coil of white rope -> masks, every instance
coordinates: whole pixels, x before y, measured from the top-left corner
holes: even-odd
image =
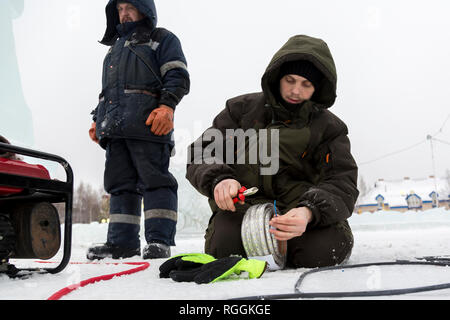
[[[276,265],[277,266],[268,266],[272,269],[284,269],[286,262],[286,247],[285,243],[277,241],[271,232],[269,232],[270,227],[269,222],[271,218],[275,215],[276,209],[276,205],[271,203],[252,205],[246,212],[244,216],[241,228],[241,233],[243,245],[247,256],[253,258],[258,257],[269,261],[273,259]]]

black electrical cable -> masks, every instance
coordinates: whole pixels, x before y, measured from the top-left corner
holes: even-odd
[[[377,290],[365,291],[343,292],[301,292],[299,289],[304,279],[311,274],[316,273],[333,270],[337,270],[359,268],[374,266],[399,265],[424,265],[441,266],[446,267],[450,265],[450,259],[431,256],[429,257],[417,258],[424,261],[418,261],[400,260],[393,262],[381,262],[358,264],[353,265],[335,266],[313,269],[301,274],[295,286],[295,293],[282,294],[264,295],[244,297],[233,299],[231,300],[268,300],[287,299],[302,298],[306,299],[319,298],[336,298],[359,297],[363,297],[386,296],[408,294],[414,293],[446,289],[450,289],[450,283],[446,283],[434,285],[400,289]]]

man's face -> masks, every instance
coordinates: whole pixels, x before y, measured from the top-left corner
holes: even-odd
[[[119,14],[120,23],[133,22],[135,22],[143,19],[144,18],[143,14],[136,9],[132,4],[128,3],[120,3],[120,1],[117,5],[118,14]]]
[[[292,74],[288,74],[283,77],[280,81],[280,92],[281,96],[287,103],[292,104],[299,104],[311,98],[315,90],[315,89],[311,82],[305,78],[297,75]]]

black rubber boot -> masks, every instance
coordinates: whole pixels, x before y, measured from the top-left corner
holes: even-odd
[[[143,259],[150,259],[169,258],[171,255],[171,251],[170,246],[160,243],[153,242],[146,245],[143,251]]]
[[[135,256],[140,256],[140,248],[124,248],[108,243],[104,244],[90,247],[88,250],[87,255],[87,260],[100,260],[106,258],[119,259],[123,258],[127,258]]]

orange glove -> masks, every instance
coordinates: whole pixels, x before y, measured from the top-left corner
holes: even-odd
[[[99,141],[96,135],[96,124],[97,123],[93,122],[90,129],[89,130],[89,135],[92,141],[97,142],[95,143],[99,143]]]
[[[151,132],[156,135],[160,136],[163,135],[167,135],[174,127],[173,115],[174,113],[173,109],[165,105],[160,105],[160,107],[152,111],[147,120],[146,123],[147,126],[151,126]]]

